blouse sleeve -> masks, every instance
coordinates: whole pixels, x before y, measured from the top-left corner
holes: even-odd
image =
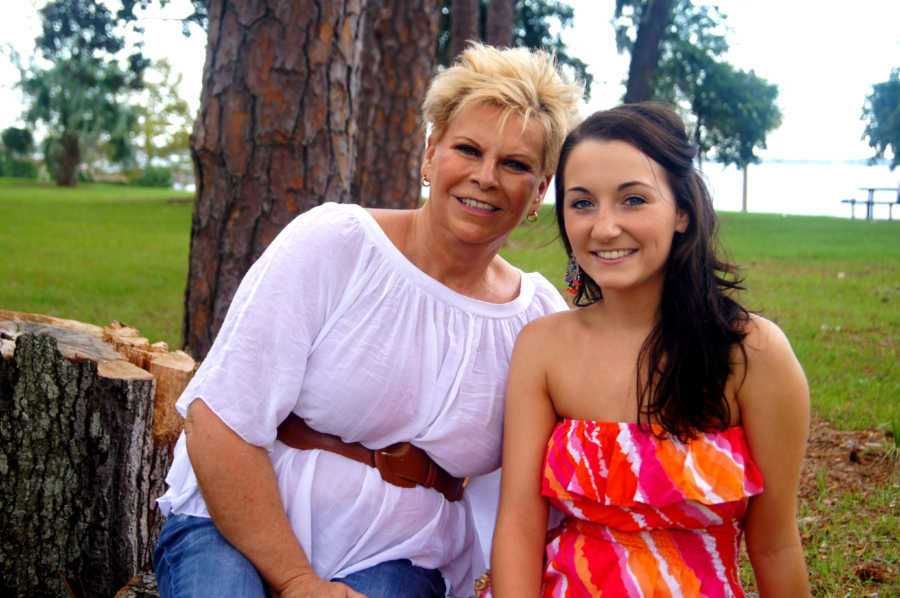
[[[324,204],[297,217],[278,235],[246,274],[239,286],[212,347],[193,378],[176,403],[176,407],[183,416],[192,400],[201,398],[220,419],[248,443],[268,449],[274,445],[277,426],[295,407],[306,370],[308,354],[325,322],[338,305],[360,258],[361,233],[358,219],[337,204]]]

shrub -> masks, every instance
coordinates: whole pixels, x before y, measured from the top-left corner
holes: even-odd
[[[3,171],[4,176],[31,179],[36,179],[38,175],[38,165],[32,161],[12,158],[7,160],[4,166]]]
[[[136,186],[149,187],[154,187],[171,188],[173,184],[172,173],[170,169],[166,167],[148,166],[137,175],[131,179],[129,184]]]

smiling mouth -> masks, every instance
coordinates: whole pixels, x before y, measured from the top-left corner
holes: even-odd
[[[599,251],[591,252],[602,259],[610,260],[617,259],[636,253],[636,249],[620,249],[622,250]]]
[[[479,201],[474,199],[457,197],[456,199],[465,205],[471,208],[486,211],[496,211],[500,209],[487,203]]]

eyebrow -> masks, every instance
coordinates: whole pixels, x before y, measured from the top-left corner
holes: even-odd
[[[616,191],[620,191],[629,187],[636,186],[641,186],[656,190],[654,186],[648,183],[640,181],[628,181],[620,184],[616,187]],[[590,193],[590,190],[582,186],[573,186],[565,190],[566,193],[571,192],[577,192]]]
[[[574,192],[590,193],[590,192],[587,188],[580,186],[574,186],[565,190],[565,193]]]
[[[617,190],[622,190],[629,187],[634,186],[642,186],[650,188],[655,190],[654,186],[648,183],[641,181],[628,181],[624,182],[617,186]]]

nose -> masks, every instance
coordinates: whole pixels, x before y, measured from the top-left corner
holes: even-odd
[[[474,182],[478,185],[480,189],[488,189],[497,186],[496,175],[496,164],[494,160],[485,158],[481,160],[475,170],[473,177]]]
[[[606,206],[602,206],[597,209],[593,225],[591,229],[591,236],[595,239],[603,241],[615,238],[621,231],[614,209]]]

